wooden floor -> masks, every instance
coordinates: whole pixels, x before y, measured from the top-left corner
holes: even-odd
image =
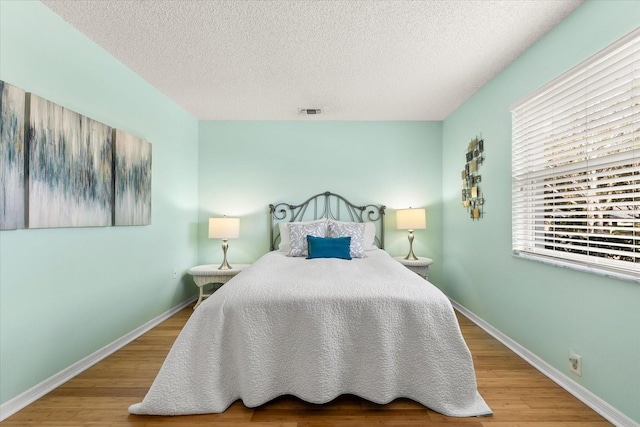
[[[1,427],[69,427],[80,426],[103,427],[205,426],[216,427],[314,427],[399,426],[531,427],[603,427],[611,424],[540,373],[464,317],[458,314],[462,331],[473,356],[480,393],[494,412],[494,416],[475,418],[454,418],[441,415],[407,399],[399,399],[387,405],[377,405],[354,396],[342,396],[325,405],[308,404],[290,396],[281,397],[258,408],[248,409],[238,400],[223,414],[170,417],[128,415],[128,405],[141,401],[150,386],[175,338],[193,311],[188,307],[146,334],[52,392],[0,423]]]

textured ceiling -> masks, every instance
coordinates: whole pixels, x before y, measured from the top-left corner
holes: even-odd
[[[581,0],[496,0],[360,1],[352,0],[320,1],[120,0],[43,0],[44,4],[198,119],[217,120],[442,120],[583,2]],[[300,116],[298,108],[322,108],[321,116]]]

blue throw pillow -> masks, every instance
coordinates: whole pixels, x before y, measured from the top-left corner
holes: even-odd
[[[308,235],[307,237],[308,247],[308,255],[307,259],[322,258],[335,258],[351,260],[350,249],[351,237],[324,238],[320,237],[316,237]]]

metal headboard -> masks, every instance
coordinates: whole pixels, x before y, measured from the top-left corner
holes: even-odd
[[[384,218],[386,206],[371,204],[360,206],[355,205],[339,195],[328,191],[312,196],[300,204],[281,203],[269,205],[270,215],[270,251],[275,250],[276,244],[280,238],[279,230],[276,225],[281,222],[288,222],[314,220],[324,218],[342,221],[361,222],[373,222],[376,226],[376,232],[375,243],[380,249],[384,249]]]

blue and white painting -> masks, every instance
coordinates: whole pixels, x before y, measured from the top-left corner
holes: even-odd
[[[115,160],[114,164],[115,174],[115,196],[114,225],[118,226],[135,225],[149,225],[151,221],[151,180],[152,172],[151,165],[152,155],[150,143],[120,130],[115,130]]]
[[[27,94],[27,103],[29,108],[28,201],[28,228],[107,226],[112,225],[113,196],[112,172],[112,128],[33,94]]]
[[[20,229],[25,227],[25,144],[24,131],[25,91],[0,80],[0,223],[0,230]]]

